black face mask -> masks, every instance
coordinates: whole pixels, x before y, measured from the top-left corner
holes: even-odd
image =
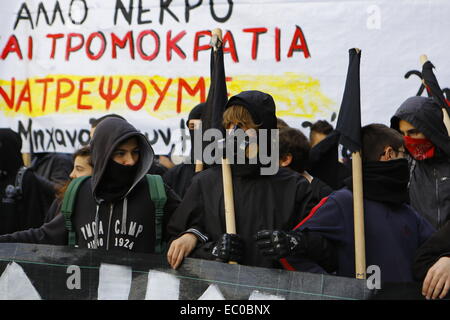
[[[110,159],[108,163],[99,186],[98,193],[100,197],[106,201],[111,201],[119,199],[125,195],[131,187],[136,177],[136,173],[138,168],[138,163],[132,166],[128,166],[122,165],[111,159]]]
[[[392,205],[400,205],[409,201],[408,187],[409,175],[408,163],[406,159],[396,159],[398,160],[384,161],[372,161],[363,163],[363,190],[364,198],[375,201],[377,201]],[[348,188],[352,190],[352,178],[350,177],[344,180],[344,182]]]

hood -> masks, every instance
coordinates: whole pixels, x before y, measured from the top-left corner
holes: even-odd
[[[275,103],[271,95],[258,91],[244,91],[230,98],[224,109],[226,109],[234,105],[240,105],[248,110],[255,124],[258,125],[258,130],[263,129],[271,130],[272,129],[277,129],[277,123]],[[276,170],[272,174],[276,173],[278,170],[278,153],[273,153],[272,149],[271,132],[268,132],[266,139],[267,155],[270,159],[269,163],[265,164],[261,163],[261,155],[257,156],[257,164],[232,164],[231,167],[233,175],[242,176],[257,176],[263,173],[261,170],[263,167],[268,168],[268,167],[275,168],[273,166],[276,161]],[[257,143],[261,144],[260,137],[257,137],[258,141]],[[261,152],[259,148],[258,153]]]
[[[190,112],[188,116],[188,120],[187,120],[189,123],[189,120],[194,119],[201,119],[202,113],[205,107],[206,103],[201,103],[197,105],[190,111]]]
[[[441,150],[448,156],[450,156],[450,140],[447,131],[443,122],[443,117],[441,108],[433,99],[425,97],[415,96],[409,98],[403,102],[391,119],[391,127],[399,131],[399,121],[404,120],[410,123],[426,136],[435,146]]]
[[[134,181],[129,191],[130,192],[133,188],[147,173],[153,163],[154,156],[154,152],[147,138],[128,122],[122,119],[116,118],[107,118],[98,125],[95,131],[91,144],[91,159],[93,164],[92,187],[94,198],[98,201],[96,196],[99,184],[101,181],[110,158],[115,148],[124,141],[132,137],[136,137],[139,141],[140,155]]]
[[[15,175],[18,169],[23,165],[23,161],[21,153],[22,141],[20,135],[10,129],[5,128],[1,128],[0,131],[0,178],[7,176]]]
[[[275,103],[271,95],[258,91],[244,91],[230,98],[228,102],[225,107],[226,110],[229,106],[237,105],[241,105],[246,108],[249,112],[255,123],[255,124],[259,125],[259,129],[276,129],[277,125],[276,110]]]

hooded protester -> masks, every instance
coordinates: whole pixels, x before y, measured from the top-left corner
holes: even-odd
[[[432,235],[435,229],[408,204],[408,163],[404,156],[403,142],[400,134],[387,126],[379,124],[372,124],[362,128],[362,142],[365,248],[367,266],[375,265],[380,268],[382,281],[391,282],[413,282],[412,265],[416,250]],[[335,273],[339,276],[355,277],[355,254],[352,181],[351,177],[345,180],[346,187],[332,193],[311,210],[310,214],[295,227],[294,231],[288,232],[268,230],[259,232],[256,238],[258,247],[262,254],[281,260],[285,269],[309,272]]]
[[[163,178],[165,183],[169,186],[182,198],[183,198],[187,190],[190,185],[195,172],[194,150],[195,150],[194,143],[195,145],[194,133],[198,125],[199,121],[201,121],[202,110],[203,110],[205,103],[200,103],[192,109],[189,114],[187,123],[189,131],[191,144],[191,149],[189,163],[181,163],[170,169],[164,174]]]
[[[265,267],[281,267],[278,263],[259,255],[256,249],[253,237],[256,232],[269,227],[290,230],[305,214],[311,193],[308,181],[297,173],[285,168],[281,168],[273,175],[262,175],[262,169],[266,166],[260,161],[262,155],[258,154],[258,162],[241,164],[235,162],[230,165],[232,177],[236,226],[237,234],[226,234],[222,167],[218,165],[196,174],[180,206],[174,214],[169,225],[169,232],[174,239],[168,251],[168,260],[173,268],[177,268],[185,256],[192,252],[191,257],[227,262],[234,261],[247,265]],[[276,129],[275,103],[270,95],[257,91],[246,91],[230,98],[226,106],[222,122],[229,133],[238,127],[245,131],[253,129],[258,133],[263,129]],[[258,135],[258,152],[261,152],[262,138]],[[273,160],[278,166],[278,156]]]
[[[407,99],[399,108],[391,119],[391,127],[403,133],[405,146],[411,156],[409,193],[412,206],[431,223],[437,230],[450,219],[450,139],[444,124],[441,107],[430,98],[416,96]]]
[[[0,189],[0,234],[4,234],[39,226],[43,223],[45,215],[51,204],[54,198],[54,189],[41,181],[32,170],[24,168],[21,151],[22,145],[22,141],[19,135],[15,132],[9,129],[2,129],[0,131]]]
[[[73,213],[71,219],[78,247],[108,250],[122,250],[145,253],[150,253],[154,252],[156,238],[155,231],[155,206],[150,197],[149,187],[145,178],[153,160],[153,151],[146,137],[140,133],[128,122],[118,118],[107,118],[98,125],[91,143],[91,160],[94,167],[92,176],[83,181],[78,190]],[[69,241],[63,214],[58,214],[53,220],[38,229],[32,229],[0,237],[0,242],[21,242],[62,245],[66,245]],[[163,231],[165,237],[165,227],[172,213],[179,204],[179,198],[170,188],[166,187],[167,201],[164,208]]]

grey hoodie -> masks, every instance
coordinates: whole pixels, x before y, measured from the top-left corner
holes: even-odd
[[[411,170],[409,190],[411,205],[437,229],[450,219],[450,141],[443,120],[441,108],[431,98],[419,97],[410,97],[399,108],[391,119],[391,127],[399,131],[399,121],[404,120],[410,123],[421,132],[436,146],[436,155],[432,158],[419,161],[415,160],[411,163]]]
[[[145,176],[152,164],[154,153],[146,137],[140,133],[130,124],[122,119],[114,118],[106,118],[97,127],[91,145],[92,154],[91,156],[94,167],[92,178],[88,178],[79,188],[72,218],[72,223],[76,232],[77,246],[87,248],[111,250],[115,249],[149,253],[154,252],[155,240],[155,207],[151,199],[148,185]],[[107,203],[98,194],[99,187],[104,183],[104,176],[109,159],[117,146],[131,137],[137,137],[139,142],[140,154],[136,172],[131,186],[124,196]],[[58,214],[53,220],[39,228],[0,237],[0,242],[23,242],[49,244],[67,244],[67,232],[65,228],[63,215]],[[167,201],[164,209],[163,238],[165,234],[165,228],[172,213],[178,206],[180,199],[170,188],[166,186]]]

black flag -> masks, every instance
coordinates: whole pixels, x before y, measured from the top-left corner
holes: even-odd
[[[436,77],[433,71],[434,66],[430,61],[426,61],[422,67],[422,76],[425,83],[426,88],[429,94],[440,106],[446,110],[450,116],[450,103],[445,97],[443,91],[440,87]]]
[[[422,81],[423,80],[421,71],[416,70],[410,70],[405,74],[404,78],[407,79],[413,74],[420,78],[421,82],[420,82],[421,84],[419,89],[416,95],[417,96],[421,96],[425,88],[425,87]]]
[[[349,50],[349,64],[345,88],[337,122],[336,129],[341,135],[340,142],[343,146],[352,152],[360,151],[362,146],[361,139],[361,119],[360,96],[360,60],[361,52],[353,48]]]
[[[206,130],[213,128],[220,130],[223,137],[225,132],[222,124],[223,114],[227,100],[227,91],[225,73],[223,51],[222,43],[221,39],[218,39],[217,35],[212,35],[211,47],[210,74],[210,85],[208,94],[202,114],[201,118],[202,122],[202,134],[203,138]],[[202,146],[202,154],[206,147],[211,143],[219,143],[213,139],[212,141],[203,141]]]
[[[204,131],[211,128],[215,128],[223,131],[222,118],[225,106],[227,102],[227,91],[225,74],[223,50],[221,41],[218,38],[217,43],[217,47],[216,51],[213,45],[211,48],[211,56],[210,71],[211,81],[206,103],[205,108],[202,114],[202,127]]]

